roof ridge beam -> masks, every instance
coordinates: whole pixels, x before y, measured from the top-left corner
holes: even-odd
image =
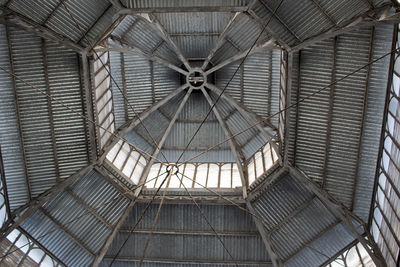
[[[275,46],[276,39],[272,38],[267,41],[263,43],[255,45],[254,47],[250,48],[247,49],[242,52],[235,55],[221,62],[215,66],[205,72],[205,75],[208,75],[234,62],[244,58],[258,52],[269,49],[273,49]]]
[[[169,34],[164,27],[153,13],[150,13],[146,14],[140,14],[140,16],[146,20],[149,24],[156,32],[169,46],[176,55],[185,66],[187,70],[191,70],[191,67],[189,62],[181,50],[175,43]]]
[[[232,15],[229,21],[225,27],[222,32],[219,36],[217,41],[216,41],[214,46],[209,53],[202,66],[201,69],[204,71],[207,66],[217,50],[221,47],[225,40],[225,38],[231,29],[233,25],[235,20],[239,15],[241,13],[237,12],[236,13]]]

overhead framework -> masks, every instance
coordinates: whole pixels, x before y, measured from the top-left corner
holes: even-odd
[[[138,1],[99,1],[46,3],[39,7],[27,1],[13,0],[2,3],[1,28],[5,50],[0,65],[10,72],[1,77],[4,94],[4,127],[8,132],[1,131],[3,156],[5,160],[2,182],[7,200],[8,217],[1,230],[3,241],[18,230],[31,241],[24,245],[40,244],[48,256],[65,265],[116,265],[131,262],[149,265],[160,263],[172,265],[194,263],[210,266],[221,264],[251,266],[315,266],[326,263],[356,239],[365,251],[358,253],[369,256],[378,266],[385,266],[388,255],[395,260],[396,251],[388,251],[387,239],[371,237],[367,223],[373,194],[374,163],[379,162],[378,152],[389,61],[393,24],[399,22],[392,3],[356,0],[340,4],[317,1],[233,1],[206,3],[199,7],[187,2],[179,6],[168,0],[160,6]],[[375,225],[389,224],[386,214],[384,220],[374,219]],[[172,163],[178,171],[175,176],[168,172]],[[387,195],[386,186],[379,183],[377,187]],[[30,260],[27,252],[19,263]],[[38,127],[32,126],[32,121],[39,121]],[[382,212],[381,201],[376,208]]]

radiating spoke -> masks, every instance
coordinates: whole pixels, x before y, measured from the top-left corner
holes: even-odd
[[[261,44],[255,45],[254,47],[250,48],[227,59],[218,64],[209,70],[205,72],[206,76],[222,68],[227,65],[244,58],[255,53],[268,49],[273,49],[275,45],[275,39],[272,38],[267,41]]]
[[[201,68],[202,68],[204,71],[207,66],[217,50],[221,47],[225,40],[225,38],[228,33],[232,27],[233,24],[235,20],[239,15],[240,13],[238,12],[233,15],[228,23],[225,27],[221,34],[219,36],[214,46],[211,50],[209,54],[205,60]]]
[[[154,14],[150,13],[148,14],[141,14],[141,16],[147,20],[149,24],[157,33],[160,37],[164,39],[164,40],[185,66],[188,70],[191,70],[191,67],[188,61],[180,49],[175,43],[172,39],[168,32],[166,31],[164,27],[158,20]]]

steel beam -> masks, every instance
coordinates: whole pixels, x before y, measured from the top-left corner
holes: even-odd
[[[251,122],[256,123],[256,122],[260,122],[262,119],[252,112],[248,110],[243,106],[239,103],[238,103],[230,96],[226,93],[221,90],[216,86],[212,84],[207,83],[205,86],[218,95],[221,95],[222,98],[228,102],[239,111],[242,115],[243,116]],[[273,140],[274,136],[263,128],[261,125],[263,123],[258,123],[255,127],[264,135],[275,151],[278,156],[280,164],[282,161],[278,147]]]
[[[118,11],[117,15],[132,15],[132,16],[144,13],[170,13],[193,12],[244,12],[248,9],[247,6],[215,6],[211,7],[168,7],[146,8],[124,8]]]
[[[342,221],[353,235],[363,246],[368,253],[371,258],[377,266],[387,266],[383,257],[378,247],[369,233],[367,229],[367,233],[368,239],[366,239],[360,235],[357,229],[358,227],[354,222],[355,219],[359,222],[363,222],[359,218],[350,212],[343,204],[338,201],[327,192],[320,187],[302,172],[292,166],[288,166],[291,176],[296,178],[309,190],[314,193],[335,216]],[[365,228],[365,223],[361,225]]]
[[[213,111],[218,121],[224,132],[226,137],[229,138],[229,143],[230,147],[235,159],[241,179],[242,183],[242,190],[243,198],[245,199],[247,198],[247,194],[248,178],[245,174],[244,165],[243,167],[243,162],[245,162],[245,157],[240,147],[234,138],[232,138],[232,134],[221,115],[217,107],[209,95],[204,88],[201,88],[201,90],[206,99],[210,106],[211,107],[213,107]]]
[[[14,212],[10,218],[5,222],[3,226],[0,230],[0,242],[4,238],[23,222],[23,221],[37,210],[45,203],[51,199],[70,185],[78,179],[88,172],[93,169],[93,165],[89,165],[82,168],[76,172],[68,178],[57,184],[36,198],[31,200],[30,202]]]
[[[282,261],[274,250],[272,246],[272,241],[268,235],[265,229],[263,224],[259,219],[252,216],[252,217],[261,236],[269,256],[271,259],[272,263],[274,267],[282,267],[284,266],[282,262]],[[250,201],[247,200],[246,203],[248,210],[253,214],[257,214],[257,213],[252,205]]]
[[[96,47],[96,51],[116,51],[124,53],[138,55],[143,57],[149,60],[156,62],[174,70],[184,75],[188,75],[188,72],[177,66],[161,58],[145,52],[136,47],[135,47],[129,43],[124,41],[117,37],[113,36],[109,37],[113,43],[110,43],[110,39],[108,42],[107,47],[100,46]]]
[[[0,24],[3,24],[21,29],[48,40],[59,44],[78,53],[83,53],[84,49],[83,47],[64,36],[57,33],[39,24],[28,18],[6,8],[0,6],[0,10],[3,11],[3,15],[0,16]],[[9,19],[16,21],[16,23],[10,21]]]
[[[242,59],[255,53],[260,52],[267,49],[273,49],[275,46],[275,39],[271,39],[261,44],[256,45],[252,48],[246,49],[246,50],[231,57],[223,61],[205,72],[205,75],[208,75],[224,67],[225,66],[230,64],[238,60]]]
[[[176,55],[185,66],[187,70],[191,70],[191,67],[188,61],[181,50],[180,49],[175,43],[172,39],[168,32],[165,29],[165,28],[160,22],[154,14],[150,13],[150,14],[143,15],[145,14],[140,15],[146,19],[149,23],[149,24],[157,33],[169,46]]]
[[[357,17],[350,20],[351,21],[346,21],[322,33],[313,36],[294,46],[288,49],[288,52],[298,51],[304,48],[316,43],[348,32],[362,27],[368,27],[375,26],[381,24],[398,24],[400,21],[400,13],[398,12],[390,16],[385,16],[385,11],[391,8],[391,5],[386,5],[379,8],[375,9],[375,11],[369,11]],[[383,12],[383,15],[376,19],[371,19],[371,16],[376,12]]]
[[[164,132],[162,137],[154,151],[152,154],[152,157],[146,166],[138,183],[139,184],[141,184],[145,182],[149,174],[155,158],[157,158],[157,157],[161,150],[172,128],[181,112],[189,97],[192,92],[193,88],[190,88],[185,95],[181,103],[180,103],[167,128]],[[135,190],[135,195],[138,196],[143,187],[144,186],[141,186]]]
[[[165,104],[174,97],[176,96],[186,88],[187,88],[187,85],[185,84],[176,89],[169,94],[164,98],[153,105],[144,111],[139,115],[140,119],[136,117],[132,119],[119,128],[119,137],[123,137],[130,131],[139,124],[141,120],[142,121],[146,118],[152,113],[159,108]],[[98,160],[98,164],[99,163],[103,162],[107,154],[112,148],[120,139],[116,138],[118,137],[113,136],[109,142],[109,143],[104,146],[103,148],[103,152],[101,156]]]
[[[207,66],[217,50],[221,47],[225,40],[225,38],[231,29],[235,20],[239,15],[240,13],[236,12],[238,13],[234,13],[230,20],[223,30],[221,34],[219,35],[218,39],[214,45],[214,46],[210,51],[201,68],[203,69],[201,70],[205,70]]]

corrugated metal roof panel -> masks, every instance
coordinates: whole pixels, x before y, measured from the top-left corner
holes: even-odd
[[[89,265],[93,259],[93,257],[83,249],[75,242],[46,216],[41,211],[37,211],[26,219],[21,225],[24,230],[26,231],[68,266]]]
[[[57,156],[59,165],[60,177],[62,179],[67,178],[78,170],[88,164],[87,140],[85,134],[85,121],[80,117],[73,113],[69,110],[52,101],[52,106],[56,146]],[[80,79],[78,57],[76,53],[64,49],[60,50],[59,46],[52,43],[47,42],[46,46],[48,69],[48,76],[51,95],[55,97],[59,100],[65,103],[70,107],[83,114],[83,106],[82,101]]]
[[[134,26],[127,32],[125,34],[123,38],[125,40],[130,44],[134,46],[147,53],[151,54],[153,49],[157,47],[163,40],[148,24],[150,23],[144,20],[146,19],[141,18],[134,21]]]
[[[79,180],[70,187],[73,193],[83,200],[86,204],[96,211],[96,213],[107,221],[111,225],[115,225],[118,220],[121,216],[123,212],[126,208],[129,202],[127,198],[123,196],[110,184],[103,179],[100,174],[93,170],[85,177]],[[105,201],[110,203],[104,204]]]
[[[382,119],[387,83],[388,69],[390,58],[386,57],[385,59],[375,63],[371,67],[371,71],[369,83],[365,117],[361,146],[357,181],[354,202],[354,212],[366,221],[367,221],[371,203],[372,191],[375,174],[376,164],[379,146],[380,131],[382,123]],[[375,59],[391,50],[391,41],[393,34],[393,26],[389,25],[384,25],[376,27],[373,46],[373,53]]]
[[[165,28],[168,33],[172,35],[177,34],[188,34],[211,33],[221,33],[225,27],[228,23],[231,15],[227,12],[187,12],[183,13],[159,13],[155,15],[159,18],[161,23]]]
[[[56,183],[56,171],[50,126],[48,103],[47,98],[31,87],[17,80],[17,93],[20,109],[20,117],[26,155],[26,161],[32,196],[36,196],[48,189]],[[20,77],[35,86],[42,89],[46,88],[42,48],[42,43],[41,39],[23,31],[17,30],[11,30],[10,35],[14,65],[14,72]]]
[[[294,179],[287,175],[282,178],[267,191],[260,196],[253,204],[255,209],[258,213],[265,221],[264,225],[268,231],[270,230],[281,222],[286,217],[293,212],[304,203],[312,198],[312,193],[307,190],[297,179]]]
[[[271,238],[278,255],[283,259],[286,259],[294,253],[305,244],[317,236],[326,229],[337,223],[336,218],[330,213],[319,199],[314,199],[311,204],[307,206],[298,213],[289,221],[284,223],[279,229],[272,233]]]
[[[246,213],[233,206],[201,205],[202,210],[216,231],[232,233],[232,235],[225,235],[221,236],[228,249],[232,254],[234,258],[233,260],[228,256],[215,236],[193,235],[184,235],[158,234],[154,233],[147,251],[146,258],[161,259],[192,260],[197,260],[220,261],[227,262],[234,261],[268,261],[269,257],[267,256],[265,248],[253,222],[251,217]],[[211,230],[195,205],[164,205],[159,216],[159,220],[155,230],[170,231],[210,232]],[[123,249],[121,250],[120,257],[129,257],[140,258],[144,244],[147,238],[147,234],[141,233],[135,233],[131,237]],[[141,230],[150,230],[153,223],[153,219],[158,209],[158,205],[151,205],[149,209],[136,229]],[[137,204],[132,211],[123,225],[121,229],[130,229],[136,222],[146,205],[144,204]],[[105,257],[113,256],[128,236],[128,232],[119,232]],[[251,235],[244,235],[246,233]]]
[[[141,152],[143,151],[151,155],[153,152],[155,148],[145,139],[140,135],[138,134],[133,130],[129,132],[128,132],[125,138],[128,142],[132,144],[139,149],[143,150],[141,151],[137,151],[139,152],[144,156],[147,158],[147,156]]]
[[[188,60],[195,59],[202,59],[207,57],[210,51],[213,47],[218,37],[216,36],[181,36],[177,37],[172,37],[176,45],[181,48],[183,54]]]
[[[326,89],[309,100],[303,102],[298,106],[297,135],[296,158],[296,164],[312,178],[316,182],[322,183],[322,176],[324,165],[326,140],[327,136],[329,101],[329,89]],[[333,64],[333,40],[327,40],[305,49],[301,51],[301,72],[299,84],[300,88],[299,99],[303,98],[331,83],[331,75]]]
[[[350,208],[352,203],[355,177],[355,169],[357,165],[360,128],[362,118],[363,100],[366,89],[366,80],[367,70],[365,69],[340,82],[336,83],[334,92],[332,120],[331,125],[329,153],[327,168],[327,174],[326,189],[331,193],[340,201]],[[338,37],[338,44],[336,62],[336,79],[340,78],[368,62],[369,46],[371,35],[371,31],[369,29],[358,31]]]
[[[235,74],[234,78],[233,75],[238,67],[239,67],[240,61],[236,61],[226,66],[215,72],[215,85],[221,89],[222,90],[226,87],[230,79],[233,77],[232,81],[229,84],[225,91],[228,94],[232,97],[238,102],[242,101],[241,100],[241,72],[240,70]]]
[[[110,57],[111,72],[112,76],[115,81],[116,82],[112,81],[112,89],[113,103],[115,123],[117,128],[121,126],[126,120],[125,104],[129,110],[129,105],[125,103],[126,101],[123,95],[118,87],[124,92],[125,88],[124,87],[123,76],[122,69],[123,71],[122,61],[122,57],[125,57],[125,55],[119,52],[109,51]]]
[[[147,1],[137,0],[124,0],[122,1],[128,8],[139,8],[162,7],[190,7],[195,6],[199,7],[204,6],[244,6],[248,4],[249,0],[192,0],[188,1],[176,0],[166,0],[162,1],[154,0]]]
[[[154,141],[158,143],[164,134],[166,129],[168,126],[170,122],[169,118],[168,118],[163,114],[159,111],[157,110],[152,113],[137,126],[134,129],[135,132],[140,135],[144,138],[151,144],[155,145]],[[177,109],[177,105],[175,108]]]
[[[325,0],[319,0],[318,2],[323,9],[331,16],[336,23],[340,23],[348,20],[367,11],[369,7],[365,1],[359,0],[348,1],[346,0],[333,1]]]
[[[168,94],[176,89],[180,86],[179,79],[179,74],[173,70],[163,65],[155,63],[153,63],[154,73],[154,85],[155,101],[158,101],[162,99],[168,95]]]
[[[256,22],[248,16],[244,14],[240,14],[234,21],[232,26],[228,32],[226,38],[226,42],[230,42],[242,51],[250,48],[257,41],[258,44],[267,41],[269,38],[267,31],[265,31],[261,34],[262,30]]]
[[[211,230],[200,213],[196,206],[185,204],[169,204],[163,206],[159,218],[156,228],[157,230],[161,230],[202,231],[207,231]],[[250,215],[234,206],[220,205],[201,205],[202,210],[212,224],[216,231],[227,232],[257,232],[257,229]],[[153,221],[158,209],[158,205],[155,204],[150,206],[145,216],[136,229],[151,229]],[[146,205],[137,203],[122,226],[123,230],[133,226]]]
[[[270,28],[274,30],[275,34],[277,34],[284,42],[290,46],[296,43],[296,39],[275,17],[271,19],[270,18],[272,13],[271,13],[258,1],[256,1],[252,8],[252,9],[256,15],[266,22],[270,20],[268,28]]]
[[[67,192],[62,192],[43,206],[43,209],[56,221],[87,247],[90,251],[94,253],[98,252],[105,241],[111,230],[81,205]],[[103,200],[103,202],[108,200]]]
[[[59,1],[60,0],[53,0],[45,1],[39,5],[38,6],[37,1],[33,0],[15,0],[10,2],[9,8],[27,17],[40,24],[42,24],[46,19],[52,12],[56,7]]]
[[[236,267],[235,263],[231,264],[225,263],[215,263],[211,264],[197,263],[192,262],[190,263],[179,263],[157,262],[148,262],[144,261],[142,265],[144,267],[208,267],[206,266],[213,267]],[[134,262],[130,261],[120,261],[116,260],[113,264],[113,266],[118,267],[130,267],[135,266],[135,267],[139,265],[139,261]],[[100,267],[106,267],[110,265],[111,263],[111,259],[106,259],[101,262]],[[272,267],[272,263],[269,263],[265,264],[259,264],[256,266],[263,267]],[[239,266],[246,267],[254,267],[254,264],[248,264],[250,265],[242,264]]]
[[[270,87],[271,95],[271,106],[269,115],[273,115],[279,111],[280,86],[280,77],[281,55],[281,50],[277,49],[273,49],[275,50],[272,50],[272,67],[271,88]],[[279,118],[279,114],[270,119],[271,123],[275,126],[278,127]],[[264,115],[260,114],[259,113],[260,116],[265,117]]]
[[[130,102],[133,106],[136,112],[139,113],[143,111],[148,107],[152,105],[152,89],[151,77],[150,62],[138,56],[129,54],[125,54],[125,66],[127,89],[127,96]],[[132,119],[135,115],[129,108],[128,111],[130,119],[131,117]]]
[[[92,24],[89,31],[88,31],[86,35],[92,45],[96,45],[93,43],[100,38],[118,18],[117,15],[114,20],[114,16],[117,12],[116,8],[110,3],[108,7],[105,9],[104,14],[101,14],[96,21],[95,24]],[[82,38],[82,39],[81,43],[86,46],[87,44],[86,38]]]
[[[338,224],[330,230],[317,240],[310,244],[310,247],[305,247],[305,248],[298,252],[298,254],[291,259],[284,265],[290,267],[305,266],[318,266],[327,260],[327,256],[331,257],[341,250],[351,242],[355,239],[348,233],[348,231],[343,224]],[[311,249],[311,247],[315,249]],[[323,253],[323,255],[320,254]]]
[[[25,172],[24,171],[24,163],[18,128],[18,122],[16,116],[16,110],[14,98],[14,91],[11,76],[1,70],[0,75],[0,84],[3,84],[0,88],[1,99],[0,112],[0,136],[1,150],[3,157],[3,161],[10,205],[12,210],[28,202],[29,198],[29,194],[27,189]],[[10,70],[9,52],[7,44],[7,40],[4,25],[0,25],[0,65]]]
[[[103,0],[99,1],[93,0],[71,0],[65,3],[65,4],[72,14],[74,18],[83,32],[86,32],[97,20],[104,12],[110,4],[108,1]],[[75,23],[71,18],[69,14],[62,4],[54,13],[52,17],[47,21],[45,25],[58,33],[63,35],[76,42],[80,40],[83,36],[83,35]]]
[[[194,138],[190,146],[191,148],[200,147],[207,147],[211,144],[218,143],[222,141],[226,138],[224,133],[221,127],[218,122],[205,122],[202,126],[197,134]],[[165,143],[165,147],[185,147],[200,125],[200,123],[186,122],[176,122],[173,127]],[[226,147],[230,144],[225,144],[221,147]]]

